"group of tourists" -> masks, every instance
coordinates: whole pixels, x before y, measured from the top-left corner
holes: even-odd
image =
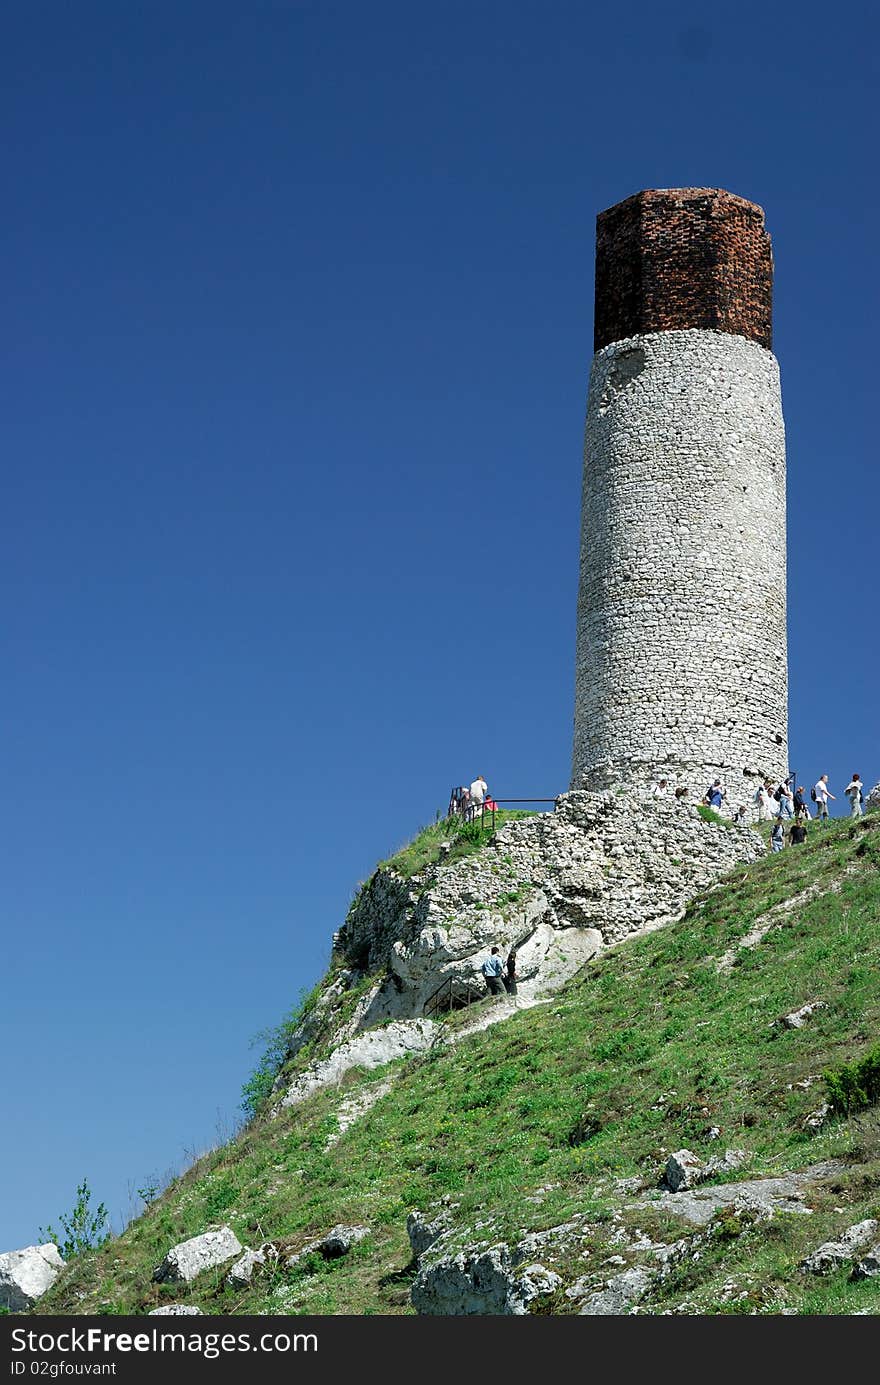
[[[480,772],[471,784],[453,787],[446,816],[462,816],[467,823],[481,816],[484,809],[494,811],[498,805],[488,792],[488,785]]]
[[[781,850],[786,840],[784,824],[788,820],[793,824],[787,838],[794,844],[801,844],[806,838],[805,822],[812,819],[811,804],[815,805],[815,820],[824,827],[830,817],[829,802],[837,801],[829,786],[829,776],[826,772],[813,784],[808,795],[804,785],[795,786],[794,775],[779,782],[766,778],[753,793],[753,804],[757,811],[757,822],[774,822],[771,838],[771,850]],[[855,771],[843,792],[850,805],[850,817],[859,817],[863,814],[865,798],[863,780]],[[706,787],[702,804],[727,817],[727,789],[721,779],[716,779]],[[651,793],[653,798],[664,798],[669,792],[669,781],[660,777],[654,784]],[[741,803],[730,815],[735,823],[745,825],[749,819],[747,806]],[[674,789],[674,798],[679,801],[686,800],[688,791],[685,786]]]

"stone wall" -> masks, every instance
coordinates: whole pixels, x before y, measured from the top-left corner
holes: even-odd
[[[746,337],[768,348],[772,347],[772,299],[773,265],[771,244],[761,207],[720,189],[662,189],[643,191],[598,215],[597,222],[594,346],[596,350],[621,339],[650,332],[692,328],[710,329]]]
[[[769,351],[739,335],[695,329],[654,333],[616,342],[595,353],[591,376],[586,429],[572,787],[598,788],[629,779],[648,783],[656,774],[689,786],[691,798],[699,798],[716,776],[727,782],[731,809],[743,802],[749,809],[758,780],[787,774],[787,714],[785,448],[777,361]]]

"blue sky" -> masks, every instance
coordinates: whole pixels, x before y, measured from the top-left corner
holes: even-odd
[[[763,204],[776,255],[775,335],[788,437],[791,763],[807,783],[826,770],[837,793],[855,769],[877,782],[876,437],[877,22],[868,8],[824,11],[789,5],[595,7],[569,3],[159,3],[137,6],[80,2],[7,7],[0,46],[2,299],[2,880],[0,1251],[30,1243],[71,1204],[84,1176],[119,1228],[138,1205],[133,1191],[228,1134],[255,1052],[248,1044],[319,978],[357,882],[447,803],[450,786],[482,771],[499,797],[553,796],[567,786],[571,746],[582,435],[592,336],[594,225],[597,212],[644,187],[716,185]]]

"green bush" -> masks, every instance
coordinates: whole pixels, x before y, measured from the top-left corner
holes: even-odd
[[[828,1100],[833,1111],[847,1116],[877,1103],[880,1098],[880,1045],[876,1045],[859,1060],[824,1071],[823,1075],[827,1090]]]
[[[102,1245],[110,1239],[111,1233],[107,1226],[108,1214],[105,1204],[100,1203],[94,1213],[90,1207],[91,1191],[86,1178],[77,1189],[77,1199],[72,1211],[59,1219],[64,1236],[63,1241],[52,1225],[39,1229],[40,1237],[55,1243],[66,1262],[88,1249]]]
[[[298,1002],[285,1018],[277,1025],[260,1031],[252,1041],[252,1047],[260,1043],[265,1047],[259,1062],[242,1087],[239,1106],[247,1122],[252,1120],[262,1109],[270,1097],[276,1077],[287,1056],[290,1042],[296,1030],[315,1003],[320,992],[320,982],[310,990],[303,988]]]

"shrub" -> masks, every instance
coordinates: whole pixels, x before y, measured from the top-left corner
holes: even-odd
[[[88,1249],[102,1245],[110,1239],[111,1233],[107,1226],[108,1216],[105,1204],[100,1203],[93,1213],[90,1207],[91,1191],[86,1178],[77,1189],[77,1200],[71,1212],[59,1218],[64,1237],[63,1241],[52,1225],[39,1229],[39,1236],[55,1243],[66,1262]]]
[[[860,1059],[825,1071],[823,1075],[826,1085],[829,1104],[836,1113],[849,1115],[877,1103],[880,1098],[880,1045],[876,1045]]]

